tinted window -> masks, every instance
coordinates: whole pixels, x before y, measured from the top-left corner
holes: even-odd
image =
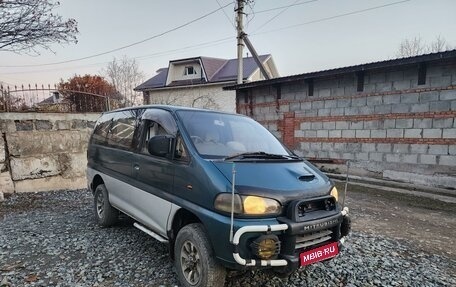
[[[112,121],[111,127],[108,136],[108,142],[107,142],[109,146],[115,147],[123,149],[131,149],[134,135],[136,118],[129,115],[129,117],[124,117],[127,115],[123,112],[115,115]]]
[[[174,135],[176,135],[177,131],[177,126],[175,121],[173,117],[170,112],[164,110],[158,109],[148,109],[146,110],[145,110],[141,117],[144,120],[149,120],[157,123],[165,130],[167,134]]]
[[[163,126],[156,122],[149,120],[143,120],[145,129],[145,139],[141,152],[145,154],[148,154],[148,141],[153,137],[159,135],[165,135],[169,134]]]
[[[171,113],[167,111],[160,109],[147,109],[141,116],[144,129],[143,143],[141,151],[142,153],[149,154],[147,149],[148,141],[153,137],[159,135],[171,135],[175,136],[177,133],[177,125]]]
[[[176,147],[175,154],[174,158],[179,161],[188,162],[189,160],[189,158],[187,150],[181,136],[179,135],[176,139]]]
[[[134,140],[136,137],[136,127],[138,123],[138,116],[144,111],[135,109],[136,110],[128,110],[110,113],[103,115],[97,122],[92,138],[92,143],[105,145],[128,150],[132,149],[136,144]]]
[[[105,145],[107,141],[107,136],[109,132],[112,122],[113,114],[106,114],[104,115],[98,119],[93,132],[92,139],[91,138],[92,143],[97,144]]]

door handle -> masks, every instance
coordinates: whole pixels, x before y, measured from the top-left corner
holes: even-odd
[[[140,170],[140,166],[136,164],[135,163],[134,168],[137,172],[138,171]]]

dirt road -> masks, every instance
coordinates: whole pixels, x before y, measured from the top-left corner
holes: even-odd
[[[0,204],[0,286],[173,286],[178,284],[166,246],[133,227],[126,219],[113,228],[101,228],[96,224],[93,214],[93,195],[86,190],[77,190],[13,195]],[[353,220],[353,230],[339,256],[331,260],[314,264],[298,270],[287,278],[281,279],[268,271],[249,271],[227,279],[225,286],[263,286],[267,287],[286,286],[456,286],[456,255],[454,249],[454,238],[456,234],[456,204],[448,204],[421,198],[350,185],[347,201]],[[343,191],[343,184],[338,184],[339,190]]]
[[[416,245],[417,249],[449,257],[456,260],[456,204],[446,203],[430,199],[395,193],[353,185],[350,184],[348,188],[347,203],[349,207],[352,218],[352,226],[353,230],[371,233],[405,241],[412,245]],[[344,191],[344,183],[337,183],[339,191]]]

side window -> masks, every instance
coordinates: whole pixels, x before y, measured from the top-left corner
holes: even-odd
[[[178,161],[184,162],[188,162],[189,160],[189,158],[188,153],[183,140],[181,136],[179,135],[176,140],[176,145],[175,154],[174,158]]]
[[[155,136],[162,135],[169,135],[173,137],[176,137],[178,133],[178,130],[176,122],[172,114],[168,111],[162,109],[156,108],[147,108],[141,116],[142,137],[141,142],[141,153],[149,155],[148,146],[149,140]]]
[[[144,142],[142,146],[141,153],[148,154],[148,141],[153,137],[159,135],[167,135],[168,133],[164,128],[163,126],[158,123],[154,121],[149,120],[145,120],[144,123],[145,133]]]
[[[115,113],[112,119],[107,137],[107,143],[109,146],[118,148],[126,150],[130,150],[132,149],[134,133],[135,133],[136,118],[134,109]]]
[[[112,121],[112,114],[106,114],[101,117],[98,120],[95,126],[91,140],[92,144],[98,144],[105,145],[107,141],[107,137],[111,127]]]

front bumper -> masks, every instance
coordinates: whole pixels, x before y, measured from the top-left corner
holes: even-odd
[[[339,242],[339,246],[344,243],[346,237],[350,230],[350,220],[348,215],[349,210],[346,206],[343,210],[331,216],[324,218],[301,222],[296,222],[283,218],[279,219],[283,224],[269,225],[262,225],[244,226],[235,232],[232,243],[234,248],[233,256],[236,262],[243,266],[262,266],[283,267],[283,272],[291,272],[299,267],[299,254],[302,250],[314,248],[326,243],[330,240]],[[258,233],[260,232],[268,233],[275,232],[279,232],[283,233],[279,237],[282,242],[283,247],[278,259],[265,260],[255,259],[250,259],[242,258],[239,253],[239,243],[242,236],[247,233]],[[314,234],[324,234],[324,230],[333,230],[330,237],[326,236],[319,238]],[[308,240],[303,243],[297,243],[297,237],[305,238],[307,236]],[[321,239],[328,239],[323,241]]]

